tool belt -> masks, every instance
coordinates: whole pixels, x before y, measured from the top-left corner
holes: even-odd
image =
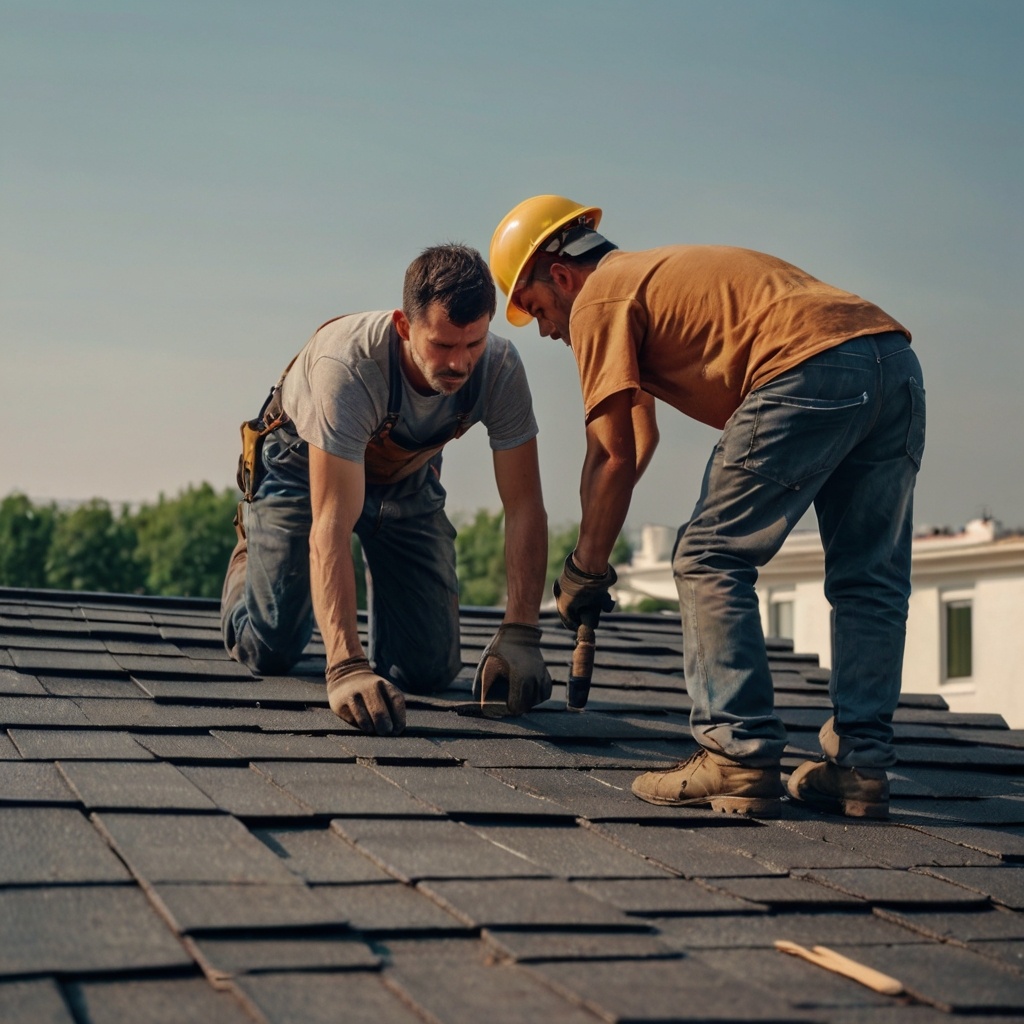
[[[270,392],[257,418],[243,421],[240,428],[242,446],[237,468],[236,481],[245,501],[251,503],[265,473],[262,455],[265,438],[274,430],[290,421],[282,406],[281,392],[285,377],[293,364],[293,359]]]

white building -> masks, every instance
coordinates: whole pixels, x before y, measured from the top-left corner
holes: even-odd
[[[903,683],[905,693],[940,693],[953,711],[1001,714],[1012,728],[1024,728],[1024,534],[1004,534],[993,519],[971,521],[960,533],[930,533],[913,539],[912,583]],[[823,666],[830,665],[830,610],[822,590],[824,556],[816,529],[791,533],[778,555],[760,573],[758,589],[765,635],[792,638],[796,651],[817,653]],[[643,598],[676,599],[670,559],[675,529],[644,526],[640,549],[629,566],[617,567],[619,578],[616,595],[621,607],[628,607]]]

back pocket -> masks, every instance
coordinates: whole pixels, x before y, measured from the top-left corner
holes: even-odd
[[[724,456],[727,464],[736,464],[791,489],[798,489],[803,481],[833,468],[849,449],[858,415],[870,398],[866,392],[845,399],[831,400],[754,392],[740,408],[728,426]]]

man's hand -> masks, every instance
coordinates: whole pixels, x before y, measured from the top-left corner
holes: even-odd
[[[500,627],[485,649],[477,668],[473,686],[473,696],[483,704],[503,701],[510,715],[519,715],[551,697],[552,681],[540,650],[541,628],[521,623],[506,623]]]
[[[610,565],[602,575],[585,574],[574,564],[571,552],[566,558],[561,576],[553,585],[553,592],[561,621],[566,628],[576,631],[585,614],[591,627],[596,627],[601,611],[611,611],[615,604],[607,590],[617,581],[617,575]]]
[[[402,691],[373,671],[365,657],[355,657],[328,668],[326,678],[329,703],[333,713],[365,733],[384,735],[398,734],[404,730],[406,719],[405,699]]]

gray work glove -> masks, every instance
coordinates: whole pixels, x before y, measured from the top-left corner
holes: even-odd
[[[614,602],[607,591],[617,580],[617,575],[610,565],[602,575],[586,574],[576,566],[570,553],[566,558],[561,576],[554,582],[553,591],[559,616],[564,626],[575,631],[583,620],[594,629],[597,625],[602,611],[608,612],[614,608]]]
[[[399,689],[373,671],[365,657],[354,657],[328,668],[326,675],[328,698],[332,711],[341,718],[365,733],[384,735],[398,734],[404,730],[406,720],[405,697]]]
[[[551,697],[552,680],[544,661],[540,648],[542,632],[539,627],[521,623],[506,623],[501,626],[486,647],[476,670],[473,686],[473,697],[483,705],[503,702],[509,715],[519,715]]]

